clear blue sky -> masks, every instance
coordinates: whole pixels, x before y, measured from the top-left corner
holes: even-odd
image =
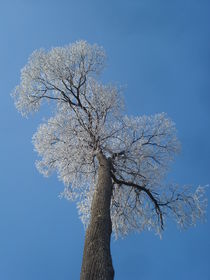
[[[165,111],[176,123],[179,137],[182,143],[182,151],[172,168],[169,176],[172,181],[182,184],[205,185],[210,183],[210,59],[210,2],[206,0],[179,0],[173,1],[165,0],[74,0],[0,0],[0,81],[1,99],[0,106],[1,146],[0,168],[1,172],[0,201],[0,280],[79,280],[84,238],[83,226],[78,218],[75,205],[57,197],[63,186],[54,176],[48,179],[42,177],[35,168],[34,162],[36,158],[31,142],[31,138],[43,116],[37,115],[29,119],[22,119],[15,109],[10,94],[15,85],[19,83],[20,71],[32,51],[38,48],[64,45],[82,39],[104,46],[109,57],[103,80],[125,85],[125,96],[128,114],[151,114]],[[210,223],[209,206],[206,223],[181,233],[173,223],[169,222],[162,240],[150,232],[130,236],[122,240],[112,242],[112,254],[117,280],[178,280],[210,280]]]

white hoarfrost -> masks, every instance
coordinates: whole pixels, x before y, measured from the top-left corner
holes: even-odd
[[[131,117],[122,114],[123,102],[118,89],[111,85],[103,85],[97,81],[97,77],[103,68],[105,61],[105,54],[102,48],[95,45],[90,45],[84,41],[80,41],[68,46],[55,48],[48,52],[40,50],[33,53],[21,73],[21,83],[14,91],[13,95],[17,109],[24,115],[37,110],[43,101],[54,101],[56,109],[53,117],[39,127],[33,138],[34,146],[39,155],[40,159],[36,164],[39,171],[46,176],[55,171],[65,187],[61,195],[70,200],[76,200],[81,218],[84,224],[88,224],[91,203],[97,178],[98,163],[97,158],[97,153],[102,152],[106,157],[111,159],[112,167],[113,194],[111,204],[111,213],[113,229],[116,236],[124,235],[134,230],[141,231],[145,229],[153,229],[160,234],[163,228],[166,216],[172,216],[180,226],[185,227],[193,224],[204,215],[206,204],[203,187],[198,187],[194,194],[190,186],[167,185],[163,183],[168,168],[175,155],[179,150],[180,145],[177,139],[175,125],[164,112],[151,116]]]

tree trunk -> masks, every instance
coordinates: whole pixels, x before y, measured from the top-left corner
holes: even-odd
[[[97,157],[99,162],[98,179],[92,203],[91,208],[91,217],[89,225],[86,232],[82,266],[80,280],[113,280],[114,276],[114,270],[112,264],[112,260],[110,250],[110,241],[112,229],[111,219],[110,214],[110,206],[112,191],[111,169],[111,165],[109,161],[105,157],[101,152]]]

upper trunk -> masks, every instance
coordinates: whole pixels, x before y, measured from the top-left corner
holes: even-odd
[[[105,157],[101,152],[97,157],[99,162],[98,179],[91,207],[91,217],[89,225],[86,232],[82,266],[80,280],[112,280],[114,277],[114,273],[111,256],[110,249],[110,240],[112,229],[111,219],[110,214],[110,206],[112,191],[111,169],[111,165],[109,161]]]

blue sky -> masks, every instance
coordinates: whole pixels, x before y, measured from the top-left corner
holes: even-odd
[[[44,0],[0,0],[0,73],[1,81],[0,86],[2,99],[0,103],[1,149],[0,165],[1,171],[0,206],[0,279],[9,280],[36,280],[79,279],[84,239],[83,226],[78,218],[75,205],[57,197],[64,186],[53,176],[48,179],[42,177],[35,168],[36,155],[31,144],[31,137],[44,116],[40,114],[24,120],[14,107],[10,94],[15,85],[19,83],[20,70],[33,50],[43,47],[48,49],[54,46],[61,46],[82,39],[104,46],[108,56],[107,67],[103,76],[104,82],[114,82],[125,87],[125,97],[127,112],[134,115],[151,114],[164,111],[174,120],[177,126],[179,138],[182,143],[182,150],[172,167],[169,176],[170,180],[182,184],[205,185],[210,183],[210,147],[209,143],[210,133],[210,16],[210,2],[206,0],[179,0],[175,1],[161,0],[108,0],[104,1],[88,0]],[[116,276],[115,280],[150,280],[154,279],[187,280],[210,280],[210,220],[208,207],[206,222],[181,233],[173,223],[169,222],[161,240],[151,232],[145,232],[139,235],[134,234],[122,240],[112,242],[112,253]]]

